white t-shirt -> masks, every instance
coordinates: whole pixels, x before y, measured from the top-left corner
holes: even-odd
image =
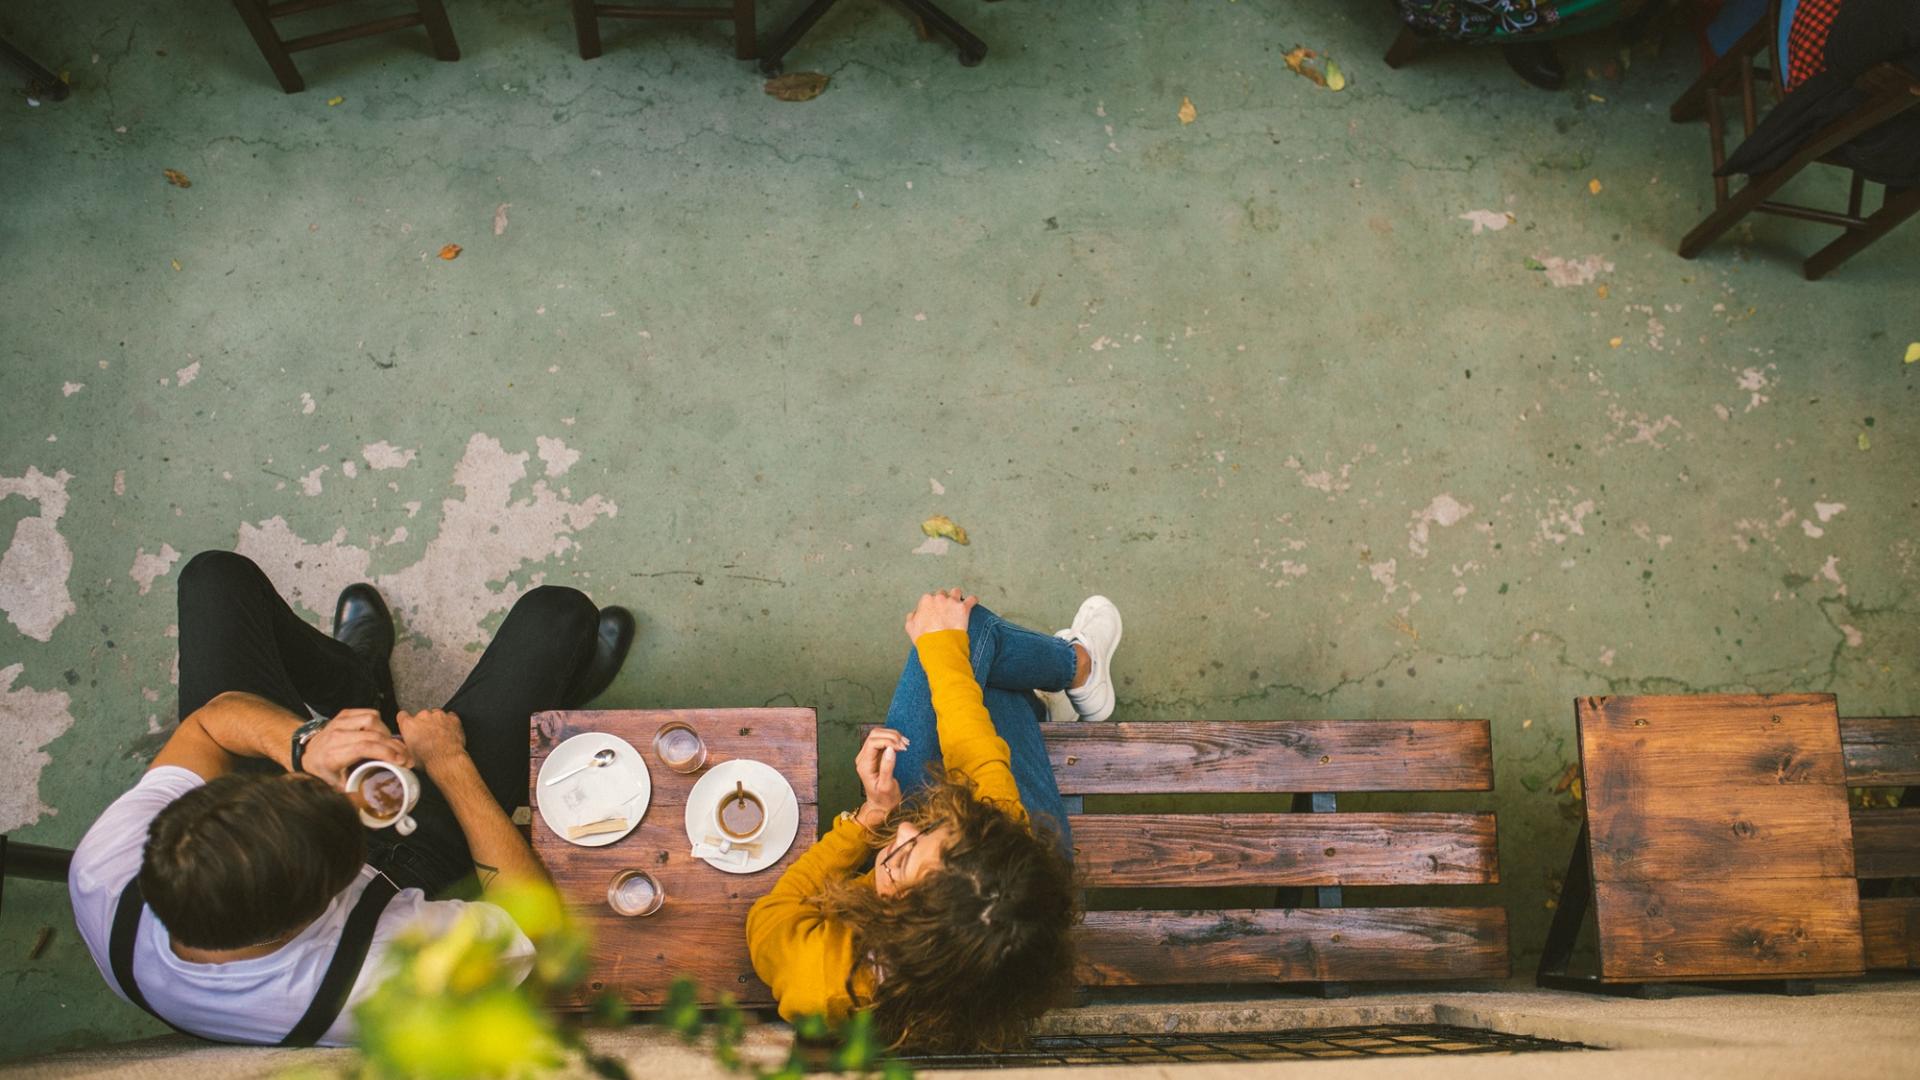
[[[143,909],[133,963],[136,982],[151,1007],[176,1026],[208,1038],[229,1042],[272,1044],[284,1039],[310,1006],[355,903],[378,871],[369,866],[298,936],[270,955],[231,963],[207,964],[187,962],[172,951],[169,933],[150,909]],[[68,880],[77,928],[110,988],[127,997],[112,975],[109,947],[112,923],[122,890],[139,872],[151,821],[167,804],[205,782],[199,775],[178,766],[149,769],[137,785],[111,804],[85,835],[74,855]],[[384,973],[383,956],[389,942],[406,929],[423,925],[433,932],[444,932],[465,910],[474,910],[497,925],[511,929],[515,940],[504,961],[518,982],[531,969],[535,949],[503,909],[487,903],[426,900],[418,888],[402,889],[381,915],[368,956],[339,1017],[319,1042],[325,1046],[345,1045],[353,1039],[353,1007],[374,991]]]

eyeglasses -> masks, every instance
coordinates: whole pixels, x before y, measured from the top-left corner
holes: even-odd
[[[881,858],[879,862],[879,868],[887,873],[889,880],[896,885],[900,883],[900,871],[894,867],[902,855],[911,851],[918,842],[922,834],[917,834],[904,844],[896,847]]]

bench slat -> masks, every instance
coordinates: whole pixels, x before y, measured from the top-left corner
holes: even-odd
[[[1871,969],[1920,969],[1920,898],[1912,897],[1870,898],[1861,900],[1861,913],[1867,952],[1867,967]]]
[[[1489,723],[1484,720],[1325,720],[1317,721],[1042,724],[1059,789],[1066,795],[1185,793],[1492,790],[1493,776]]]
[[[1848,809],[1842,793],[1833,786],[1783,785],[1764,787],[1743,784],[1720,787],[1635,789],[1627,802],[1588,803],[1594,876],[1601,881],[1845,877],[1853,874],[1855,864],[1847,844],[1834,842],[1847,830]]]
[[[1219,814],[1075,815],[1069,820],[1077,849],[1076,866],[1089,887],[1489,884],[1499,881],[1495,817],[1493,813],[1449,813]]]
[[[1735,695],[1585,697],[1577,701],[1584,779],[1589,802],[1626,803],[1637,792],[1665,788],[1688,788],[1748,785],[1776,788],[1785,784],[1840,785],[1844,779],[1842,756],[1837,745],[1835,699],[1831,694]]]
[[[1619,882],[1596,882],[1596,917],[1602,942],[1601,978],[1614,981],[1660,981],[1662,968],[1676,979],[1698,979],[1702,972],[1736,974],[1740,977],[1793,978],[1859,975],[1863,972],[1858,884],[1851,876],[1826,878]]]
[[[1920,717],[1841,717],[1840,725],[1847,781],[1852,786],[1887,786],[1920,785]]]
[[[1861,880],[1909,877],[1920,877],[1920,806],[1903,808],[1855,810],[1852,814],[1855,860]]]
[[[1393,908],[1249,909],[1222,911],[1113,911],[1088,913],[1078,936],[1081,984],[1092,986],[1161,985],[1506,978],[1509,974],[1507,914],[1503,908]]]

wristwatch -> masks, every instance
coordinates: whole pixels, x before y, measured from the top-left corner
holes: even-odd
[[[299,773],[303,771],[302,765],[305,749],[310,739],[325,726],[329,718],[316,717],[303,724],[295,730],[292,736],[290,755],[290,772]]]

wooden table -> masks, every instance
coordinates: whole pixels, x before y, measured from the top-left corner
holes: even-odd
[[[703,1002],[728,992],[745,1005],[773,1004],[772,991],[753,974],[746,945],[745,922],[749,908],[818,836],[817,739],[815,710],[803,708],[749,708],[743,709],[556,711],[532,717],[530,783],[537,808],[539,769],[550,751],[568,738],[586,732],[604,732],[624,738],[645,756],[652,781],[651,800],[638,828],[618,842],[598,848],[570,844],[547,827],[536,810],[532,822],[532,846],[591,935],[589,976],[569,1003],[582,1006],[608,988],[637,1008],[659,1007],[675,978],[688,975],[699,984]],[[775,866],[750,875],[729,875],[692,856],[684,825],[684,808],[692,787],[707,770],[687,776],[668,769],[651,750],[654,734],[664,723],[678,720],[694,727],[710,752],[706,769],[735,758],[757,759],[777,768],[790,782],[799,801],[799,826],[793,846]],[[606,903],[606,887],[618,870],[647,869],[661,884],[667,896],[662,910],[649,917],[627,918],[614,913]]]

